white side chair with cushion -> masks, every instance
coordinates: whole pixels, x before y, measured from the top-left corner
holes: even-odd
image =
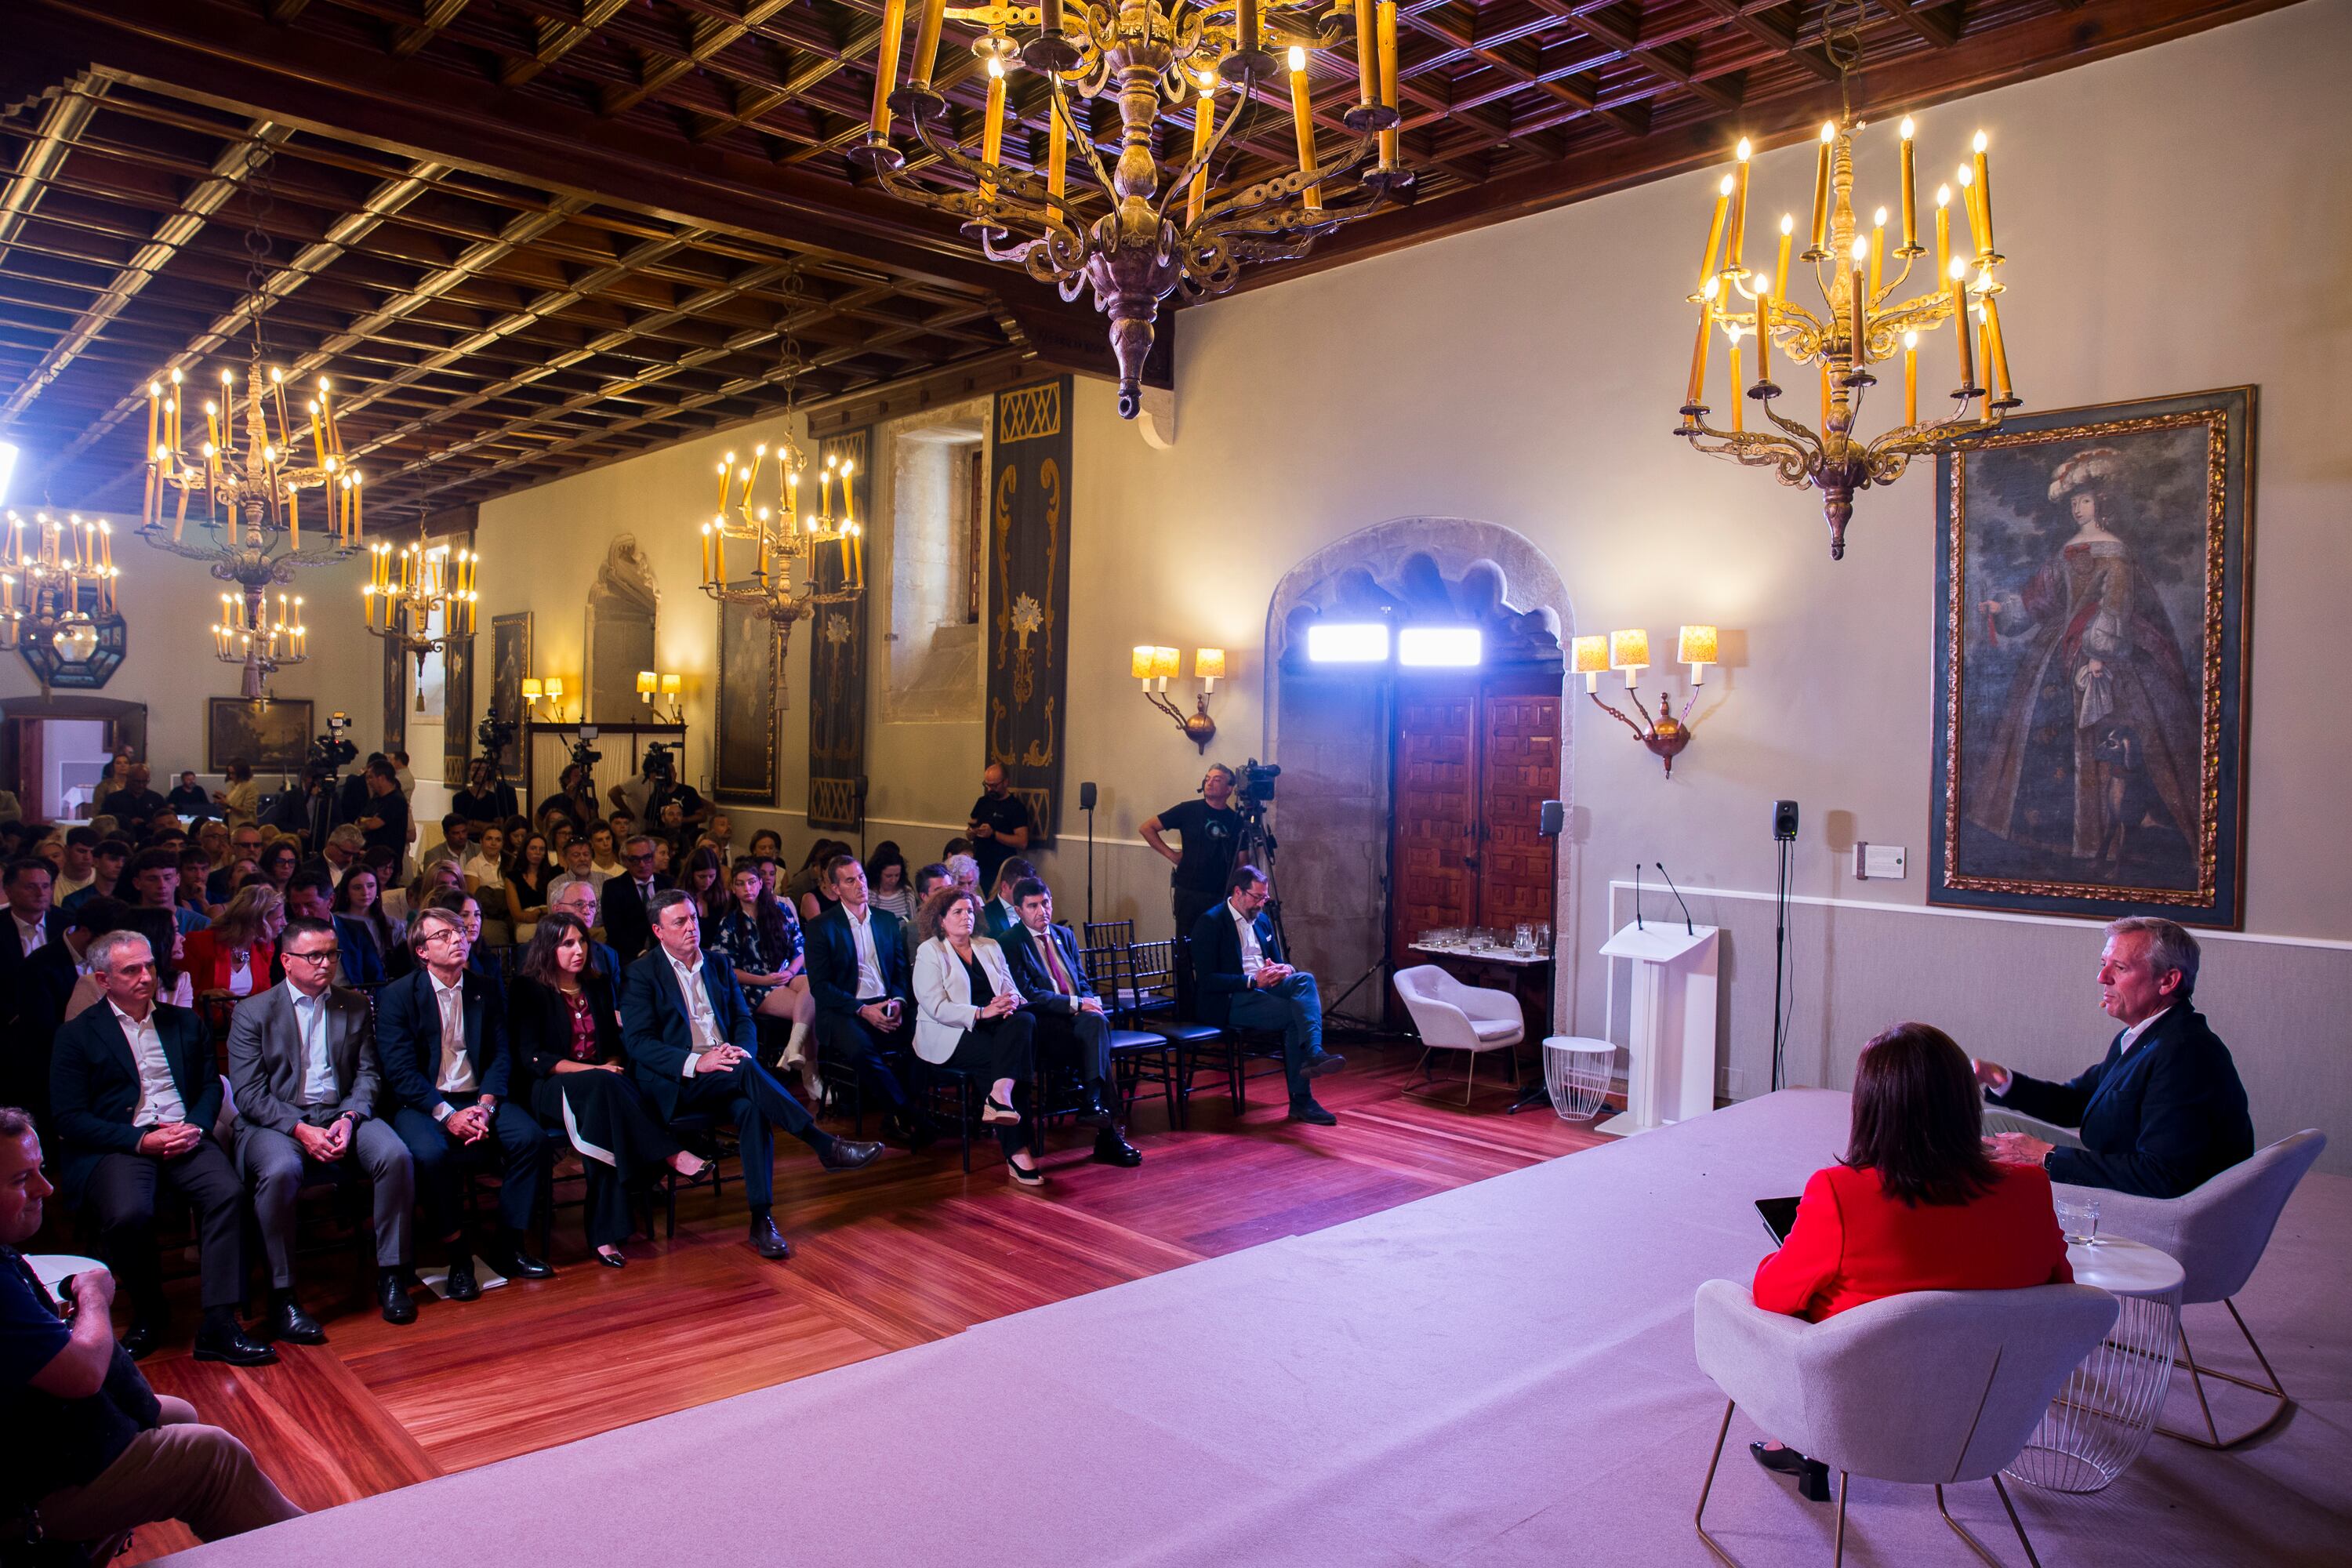
[[[1469,1054],[1464,1105],[1470,1103],[1478,1053],[1517,1047],[1525,1037],[1524,1013],[1517,997],[1506,991],[1467,986],[1436,965],[1419,965],[1396,972],[1392,982],[1424,1043],[1423,1065],[1434,1049],[1461,1049]]]
[[[2293,1404],[2232,1300],[2259,1262],[2287,1200],[2326,1147],[2327,1138],[2318,1130],[2304,1130],[2268,1146],[2178,1198],[2167,1200],[2059,1184],[2054,1189],[2061,1200],[2095,1200],[2101,1205],[2100,1234],[2140,1241],[2170,1255],[2184,1269],[2182,1304],[2220,1302],[2227,1307],[2267,1380],[2266,1384],[2199,1365],[2190,1352],[2184,1327],[2181,1333],[2182,1363],[2188,1368],[2208,1430],[2204,1436],[2159,1426],[2166,1434],[2215,1450],[2234,1447],[2274,1428],[2293,1409]],[[2202,1382],[2205,1377],[2217,1378],[2269,1396],[2274,1403],[2262,1423],[2231,1438],[2220,1436]]]
[[[2031,1563],[2040,1564],[1998,1473],[2016,1457],[2076,1364],[2105,1335],[2118,1313],[2114,1297],[2083,1285],[2050,1285],[2018,1290],[1915,1291],[1855,1307],[1818,1324],[1756,1308],[1748,1287],[1720,1279],[1701,1285],[1694,1305],[1697,1363],[1729,1398],[1693,1522],[1702,1540],[1723,1563],[1739,1565],[1705,1530],[1703,1516],[1734,1408],[1742,1408],[1769,1435],[1839,1473],[1834,1563],[1842,1563],[1848,1478],[1853,1474],[1899,1483],[1932,1485],[1944,1520],[1986,1563],[2000,1562],[1948,1511],[1944,1485],[1990,1479]]]

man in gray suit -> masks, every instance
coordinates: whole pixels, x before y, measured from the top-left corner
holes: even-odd
[[[415,1184],[411,1155],[393,1127],[375,1117],[379,1076],[370,1009],[359,993],[330,984],[339,951],[336,931],[329,922],[299,918],[288,921],[278,944],[287,979],[238,1005],[228,1032],[227,1052],[239,1125],[236,1157],[249,1188],[270,1266],[272,1294],[268,1337],[309,1345],[325,1342],[324,1331],[301,1309],[296,1297],[292,1262],[297,1194],[302,1185],[336,1180],[345,1161],[355,1159],[372,1181],[382,1313],[395,1325],[414,1321],[416,1310],[404,1285]]]

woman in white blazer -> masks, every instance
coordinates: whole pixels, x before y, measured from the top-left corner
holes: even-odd
[[[996,1128],[1011,1177],[1019,1184],[1042,1187],[1045,1179],[1024,1142],[1014,1094],[1034,1076],[1033,1019],[1022,1008],[1024,999],[996,942],[972,934],[982,907],[976,892],[952,884],[934,891],[918,913],[918,931],[925,937],[913,960],[912,977],[917,1010],[914,1046],[922,1061],[966,1071],[989,1084],[981,1119]]]

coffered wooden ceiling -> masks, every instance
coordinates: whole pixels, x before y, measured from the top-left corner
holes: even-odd
[[[349,447],[372,475],[371,515],[439,512],[780,407],[787,338],[801,348],[797,395],[842,419],[1048,369],[1109,370],[1097,316],[979,255],[969,239],[864,183],[845,154],[862,135],[880,27],[876,0],[12,0],[0,81],[0,434],[24,448],[14,500],[135,506],[144,381],[158,368],[245,362],[249,235],[263,236],[268,361],[337,375]],[[1400,28],[1406,159],[1420,174],[1414,205],[1341,232],[1306,263],[1258,269],[1249,286],[1719,160],[1732,137],[1801,137],[1838,99],[1823,27],[1860,24],[1856,110],[1919,105],[2077,64],[2271,8],[2284,0],[1874,0],[1864,9],[1786,0],[1404,0]],[[1293,161],[1286,100],[1262,104],[1217,181],[1247,181]],[[1316,116],[1331,140],[1356,84],[1343,54],[1316,64]],[[1042,156],[1043,94],[1016,75],[1008,157]],[[945,85],[976,144],[984,79],[955,48]],[[1090,130],[1111,149],[1117,119],[1105,111]]]

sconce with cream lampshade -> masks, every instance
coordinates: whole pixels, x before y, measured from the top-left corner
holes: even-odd
[[[1609,638],[1603,635],[1575,636],[1571,647],[1571,671],[1585,677],[1588,694],[1597,693],[1599,677],[1609,669]]]
[[[1678,630],[1676,662],[1689,666],[1691,670],[1691,684],[1695,687],[1703,683],[1705,668],[1717,662],[1718,642],[1717,627],[1706,625],[1684,625]]]
[[[1207,711],[1208,697],[1227,672],[1225,649],[1216,647],[1196,647],[1193,672],[1202,689],[1196,695],[1195,711],[1188,714],[1165,695],[1169,679],[1181,677],[1181,651],[1172,646],[1138,645],[1131,649],[1130,677],[1139,679],[1147,700],[1171,718],[1203,753],[1215,734],[1215,725]]]
[[[1628,726],[1652,753],[1660,757],[1670,778],[1674,757],[1688,745],[1692,733],[1685,721],[1706,668],[1719,661],[1719,637],[1717,626],[1693,624],[1678,627],[1675,662],[1689,667],[1692,690],[1677,714],[1667,693],[1661,691],[1655,719],[1643,703],[1637,689],[1641,674],[1652,662],[1646,628],[1615,629],[1607,634],[1577,637],[1571,646],[1571,671],[1585,676],[1588,693],[1595,704]],[[1598,696],[1599,676],[1604,668],[1624,673],[1627,697],[1641,715],[1641,723]]]
[[[1628,690],[1637,686],[1640,674],[1650,663],[1649,639],[1645,629],[1612,630],[1609,635],[1611,668],[1623,671]]]

